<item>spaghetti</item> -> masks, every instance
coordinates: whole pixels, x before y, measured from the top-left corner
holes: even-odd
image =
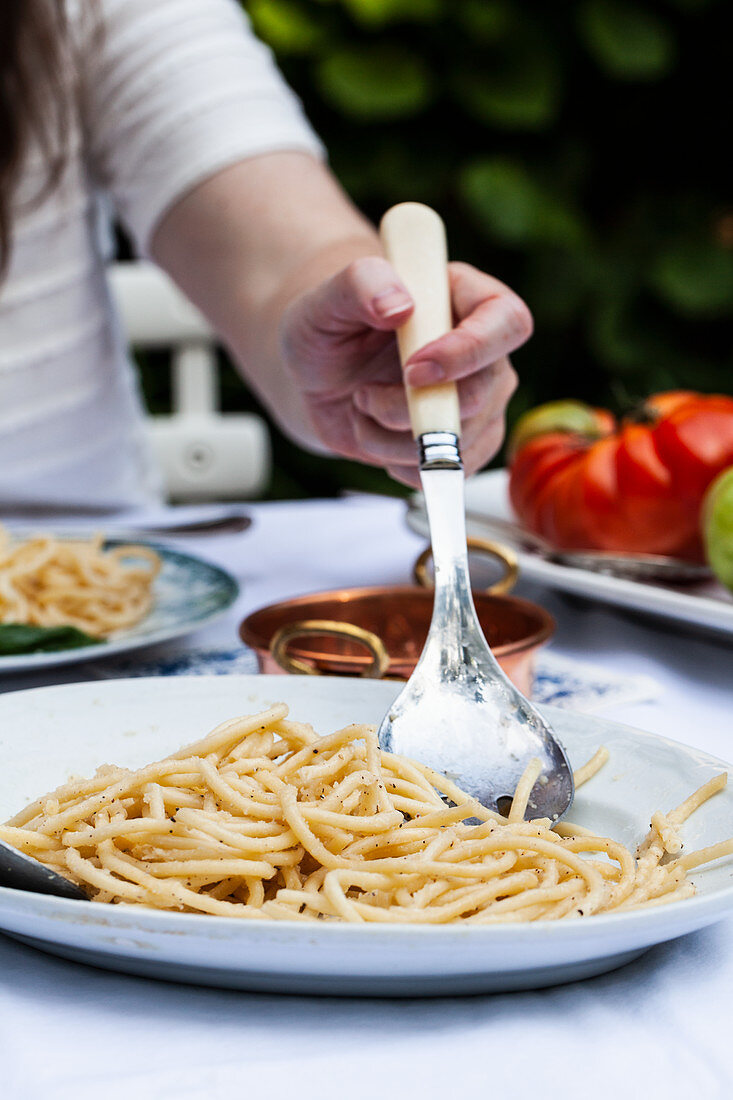
[[[380,751],[373,726],[352,726],[321,738],[309,726],[287,720],[287,708],[281,703],[260,714],[223,723],[206,738],[136,772],[105,765],[89,780],[74,780],[28,806],[0,829],[1,838],[83,886],[93,900],[242,918],[319,919],[436,924],[454,921],[481,924],[579,917],[670,902],[695,893],[686,871],[700,863],[733,853],[733,840],[690,855],[680,856],[679,827],[699,805],[725,786],[727,775],[716,776],[671,813],[653,815],[651,831],[635,856],[621,844],[572,825],[523,820],[533,775],[529,769],[506,819],[483,807],[448,780],[417,762]],[[605,762],[603,749],[584,768],[580,779],[587,779]]]
[[[152,584],[160,568],[160,559],[153,549],[131,544],[106,549],[101,534],[89,539],[64,539],[42,534],[16,544],[0,526],[0,623],[26,624],[40,626],[72,625],[97,638],[103,638],[114,632],[134,625],[146,615],[152,606]]]

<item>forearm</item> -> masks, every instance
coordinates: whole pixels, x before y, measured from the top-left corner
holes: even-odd
[[[153,256],[203,312],[227,346],[243,376],[289,434],[308,447],[319,445],[301,392],[289,376],[281,348],[281,323],[288,305],[361,256],[380,254],[377,233],[349,202],[323,166],[307,155],[282,153],[258,157],[224,170],[183,198],[164,218],[153,239]]]
[[[311,420],[310,409],[303,392],[290,372],[283,353],[282,340],[282,323],[289,306],[336,274],[352,261],[361,257],[379,254],[380,248],[376,234],[366,231],[314,250],[290,276],[266,298],[261,299],[255,308],[231,312],[232,324],[226,329],[224,318],[219,329],[242,375],[287,433],[297,442],[308,449],[320,451],[326,450]],[[247,317],[255,318],[252,324],[248,324]]]

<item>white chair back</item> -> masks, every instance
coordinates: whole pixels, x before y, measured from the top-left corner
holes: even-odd
[[[149,423],[150,434],[171,500],[190,501],[244,499],[260,495],[269,480],[271,465],[269,432],[262,418],[253,414],[222,414],[219,410],[219,386],[215,335],[205,318],[189,301],[166,274],[151,263],[138,261],[113,264],[108,272],[111,291],[121,319],[123,329],[132,348],[164,348],[170,350],[172,377],[172,410],[169,416],[150,416]]]

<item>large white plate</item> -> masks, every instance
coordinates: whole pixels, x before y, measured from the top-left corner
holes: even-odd
[[[160,543],[136,539],[134,543],[152,548],[161,557],[161,569],[154,583],[154,604],[150,612],[135,626],[117,633],[104,643],[55,652],[0,656],[0,676],[5,672],[31,671],[47,667],[106,657],[183,636],[210,622],[226,611],[236,600],[239,590],[237,581],[223,569],[196,556],[180,552]],[[109,540],[109,546],[121,545],[120,540]]]
[[[0,888],[0,929],[46,951],[86,963],[152,977],[249,989],[298,993],[400,995],[469,993],[537,987],[588,977],[618,967],[650,947],[716,921],[733,910],[733,859],[726,859],[695,874],[698,896],[669,906],[573,921],[487,927],[437,927],[250,921],[63,900]],[[0,697],[0,820],[74,773],[88,774],[102,761],[138,767],[200,736],[220,721],[282,699],[291,705],[291,714],[326,733],[351,721],[378,721],[399,687],[393,683],[361,680],[270,676],[122,679],[10,693]],[[601,741],[611,750],[611,762],[578,796],[571,815],[573,820],[632,845],[645,834],[652,810],[669,808],[725,765],[705,753],[603,720],[547,709],[575,765],[585,760]],[[703,806],[685,827],[688,850],[730,835],[733,795],[728,789]]]
[[[733,595],[713,580],[678,588],[657,584],[632,581],[546,561],[534,553],[517,551],[522,576],[549,586],[644,613],[683,622],[712,631],[733,634]],[[492,537],[490,530],[483,524],[482,519],[514,520],[507,492],[507,473],[502,469],[477,475],[466,482],[467,531],[469,535]],[[428,536],[428,525],[420,497],[416,497],[408,513],[408,523],[417,533]]]

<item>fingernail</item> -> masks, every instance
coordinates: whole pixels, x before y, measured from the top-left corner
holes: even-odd
[[[438,363],[434,361],[422,361],[409,365],[405,371],[405,381],[410,385],[416,387],[434,384],[446,380],[446,373],[443,367]]]
[[[376,313],[383,318],[388,318],[403,312],[413,304],[408,294],[404,291],[396,287],[392,287],[376,295],[372,300],[372,305]]]

